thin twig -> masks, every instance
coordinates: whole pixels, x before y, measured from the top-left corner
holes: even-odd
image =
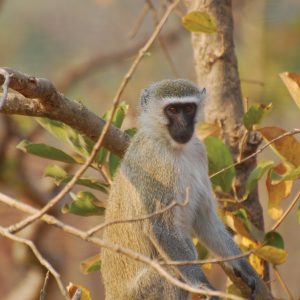
[[[50,271],[48,270],[47,269],[46,275],[45,277],[43,286],[40,292],[40,298],[38,299],[42,300],[45,300],[46,294],[46,289],[48,284]]]
[[[273,139],[260,148],[255,152],[248,156],[244,158],[239,161],[228,166],[210,175],[210,178],[212,178],[222,173],[231,168],[243,163],[248,160],[254,157],[260,153],[268,147],[273,143],[285,137],[293,135],[300,133],[300,129],[294,129],[294,130],[287,132]]]
[[[77,181],[83,174],[92,162],[98,151],[102,145],[103,141],[112,121],[114,115],[116,111],[120,98],[127,84],[135,71],[141,60],[145,54],[152,45],[162,28],[169,16],[180,0],[177,0],[170,4],[161,20],[157,26],[147,42],[140,50],[137,56],[129,70],[123,79],[120,86],[117,91],[115,96],[113,100],[113,105],[112,110],[108,119],[98,140],[95,144],[92,150],[90,155],[82,166],[74,175],[71,181],[37,213],[26,218],[17,223],[10,226],[8,230],[12,233],[17,232],[36,221],[38,219],[62,199],[72,188]]]
[[[154,212],[140,217],[128,219],[111,221],[109,222],[103,223],[94,227],[87,231],[87,236],[91,236],[95,234],[96,232],[104,229],[105,227],[117,224],[123,223],[127,223],[136,222],[152,218],[153,217],[163,213],[177,206],[184,207],[189,203],[188,199],[181,203],[174,201],[172,202],[164,208],[160,210]]]
[[[290,300],[294,300],[294,298],[289,289],[287,285],[283,279],[276,266],[273,266],[273,269],[276,276],[279,281],[279,282],[287,294],[289,299]]]
[[[291,211],[296,204],[300,198],[300,190],[298,193],[286,210],[278,221],[273,226],[271,230],[274,231],[280,226],[283,221]]]
[[[201,260],[181,261],[171,261],[159,263],[162,265],[176,265],[174,266],[181,265],[194,265],[213,264],[217,264],[234,260],[245,257],[249,256],[257,250],[257,248],[256,248],[240,254],[232,256],[222,257],[218,257],[210,259]]]
[[[6,70],[1,68],[0,70],[0,74],[5,78],[4,82],[2,86],[3,90],[3,94],[0,98],[0,109],[2,108],[7,98],[9,86],[10,80],[10,75]]]
[[[61,293],[65,299],[70,300],[65,289],[63,284],[60,278],[60,276],[56,271],[50,264],[41,254],[32,241],[24,238],[19,237],[9,232],[9,229],[4,227],[0,226],[0,234],[5,237],[9,239],[20,243],[25,244],[30,248],[40,263],[42,265],[50,272],[55,279],[59,288]]]
[[[55,226],[68,233],[78,237],[84,240],[95,244],[101,247],[107,248],[117,253],[123,254],[130,258],[144,263],[148,265],[154,269],[162,276],[168,280],[172,284],[190,292],[201,295],[216,296],[223,298],[226,298],[234,300],[241,300],[245,298],[243,298],[221,292],[204,289],[196,288],[189,285],[175,278],[166,271],[160,264],[160,263],[142,254],[136,252],[132,250],[99,238],[97,237],[86,237],[86,232],[78,229],[72,226],[65,224],[59,220],[54,217],[47,214],[44,214],[40,219],[51,225]],[[10,206],[31,214],[35,214],[38,210],[26,204],[20,202],[4,194],[0,193],[0,201]],[[11,236],[15,237],[14,235]]]
[[[179,75],[176,68],[166,44],[164,38],[161,36],[159,36],[158,39],[159,43],[168,62],[175,76],[175,77],[179,77]],[[146,0],[149,8],[151,10],[153,22],[156,27],[159,21],[159,19],[158,14],[151,0]]]
[[[144,5],[134,24],[132,28],[128,34],[128,37],[131,39],[133,39],[136,35],[140,29],[143,22],[146,16],[149,11],[149,7],[145,2]]]

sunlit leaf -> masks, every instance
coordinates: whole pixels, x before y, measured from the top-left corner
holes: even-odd
[[[283,208],[281,206],[281,201],[288,197],[291,192],[292,187],[293,185],[293,181],[289,180],[284,181],[280,181],[277,183],[273,184],[272,179],[272,175],[274,171],[278,174],[282,174],[286,173],[287,169],[285,165],[286,164],[280,164],[275,167],[268,172],[267,180],[266,181],[266,185],[268,193],[268,212],[272,219],[276,220],[280,218],[281,217],[283,212]]]
[[[250,254],[249,259],[249,261],[251,265],[256,271],[260,276],[263,276],[264,272],[264,263],[262,259],[256,255],[254,254]]]
[[[86,275],[93,272],[98,271],[100,271],[101,267],[101,262],[100,253],[98,254],[93,256],[86,259],[80,263],[80,269],[82,273]]]
[[[80,191],[75,196],[72,192],[70,194],[72,198],[73,199],[71,203],[65,204],[62,208],[62,212],[65,213],[70,213],[82,216],[84,216],[103,215],[105,211],[105,208],[100,206],[102,205],[103,207],[103,202],[99,201],[92,193],[85,191]]]
[[[125,102],[121,102],[118,106],[116,111],[112,120],[112,124],[118,128],[120,128],[128,111],[128,107],[130,107]],[[103,117],[104,120],[108,120],[108,116],[109,117],[111,113],[111,109],[105,113]]]
[[[243,295],[241,291],[237,286],[232,283],[230,283],[227,288],[227,293],[231,295],[235,295],[241,297],[243,297]]]
[[[287,256],[287,252],[283,249],[267,245],[268,246],[263,246],[262,248],[258,248],[255,252],[256,255],[271,263],[273,265],[277,265],[281,264],[285,262]]]
[[[79,288],[81,291],[81,295],[80,300],[91,300],[91,294],[89,290],[83,286],[81,285],[70,283],[69,284],[67,287],[68,294],[71,299]]]
[[[272,107],[272,105],[271,103],[267,105],[261,104],[255,104],[251,105],[247,112],[244,114],[243,121],[244,126],[249,130],[252,130],[254,125],[258,124],[266,113],[269,112]]]
[[[282,169],[280,170],[274,168],[270,170],[270,176],[271,184],[275,185],[280,183],[283,181],[293,181],[299,179],[300,179],[300,166],[296,167],[298,168],[293,168],[290,164],[286,163],[283,163],[278,166]]]
[[[233,164],[232,156],[227,146],[218,138],[213,136],[208,136],[204,141],[206,149],[208,154],[209,166],[209,173],[212,174],[228,166]],[[220,186],[224,192],[231,192],[232,181],[235,175],[235,168],[232,166],[231,168],[220,174],[211,178],[212,183],[216,186]]]
[[[207,258],[209,253],[207,249],[203,244],[204,243],[198,242],[200,241],[196,238],[193,238],[193,243],[197,251],[198,255],[198,259],[203,260]]]
[[[282,249],[284,249],[284,241],[280,234],[278,232],[274,231],[271,231],[265,234],[264,243],[267,245]]]
[[[70,146],[77,152],[85,157],[88,157],[91,151],[92,147],[92,141],[86,137],[82,135],[77,131],[69,126],[61,122],[44,118],[37,118],[38,123],[42,126],[49,132],[57,138]]]
[[[27,153],[28,153],[48,159],[59,161],[67,163],[76,163],[76,160],[61,150],[51,146],[42,143],[36,144],[34,144],[26,140],[22,140],[17,146],[17,148]]]
[[[300,108],[300,75],[296,73],[289,72],[285,72],[283,73],[279,73],[280,77],[286,86],[297,106]]]
[[[260,160],[262,161],[259,161],[256,167],[250,174],[247,179],[246,184],[245,193],[243,197],[243,199],[246,199],[248,197],[252,190],[257,184],[259,180],[273,165],[274,164],[273,161],[264,160]]]
[[[272,149],[278,154],[290,163],[296,167],[300,166],[300,144],[294,137],[290,135],[280,139],[275,142],[271,145]],[[276,127],[264,127],[266,128],[261,128],[257,130],[262,134],[265,139],[269,141],[274,139],[285,133],[286,133],[286,131],[280,128]]]
[[[73,175],[70,175],[65,172],[62,168],[56,165],[51,165],[46,168],[44,172],[44,176],[53,178],[54,179],[56,184],[60,186],[60,185],[64,185],[68,183],[73,177]],[[108,191],[108,185],[98,181],[97,179],[86,177],[81,177],[77,182],[76,184],[81,185],[107,193]]]
[[[185,28],[189,31],[194,32],[213,33],[217,32],[217,27],[215,23],[212,19],[210,15],[208,13],[201,11],[193,11],[189,13],[182,17],[182,23]]]

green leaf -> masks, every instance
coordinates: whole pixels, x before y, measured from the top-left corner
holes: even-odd
[[[296,215],[299,223],[300,225],[300,204],[297,209]]]
[[[213,33],[217,32],[217,27],[215,23],[212,19],[210,15],[205,12],[201,11],[193,11],[189,13],[182,17],[182,23],[183,25],[188,31],[193,32],[201,32],[210,34]]]
[[[232,156],[227,146],[218,138],[214,136],[208,136],[204,141],[206,149],[208,154],[209,166],[209,173],[212,174],[228,166],[233,164]],[[227,170],[216,176],[212,177],[211,182],[216,186],[220,186],[224,192],[231,192],[232,181],[235,175],[235,169],[233,166]]]
[[[257,184],[259,180],[274,164],[274,162],[272,161],[266,160],[263,160],[259,161],[255,169],[252,171],[247,179],[246,184],[245,195],[244,193],[243,199],[245,200],[249,195],[252,190]]]
[[[36,144],[30,143],[30,141],[24,140],[22,140],[16,147],[26,153],[28,153],[45,158],[49,159],[63,162],[68,163],[76,163],[76,160],[61,150],[51,146],[42,143]]]
[[[284,241],[280,234],[279,233],[274,231],[271,231],[265,234],[265,236],[264,241],[266,245],[272,246],[277,248],[284,249]]]
[[[91,151],[93,146],[93,142],[88,138],[80,134],[80,133],[69,126],[61,122],[44,118],[37,118],[38,123],[58,139],[72,147],[76,152],[84,156],[84,157],[88,157]]]
[[[75,196],[72,192],[70,194],[73,200],[72,202],[63,206],[62,211],[64,213],[71,213],[77,215],[84,216],[103,215],[105,211],[105,208],[100,206],[102,205],[103,207],[103,202],[97,200],[95,196],[91,193],[86,191],[80,191],[82,192],[78,192]]]
[[[274,184],[272,185],[281,183],[283,181],[292,181],[296,180],[300,178],[300,166],[296,168],[294,168],[289,165],[285,164],[287,170],[284,174],[280,174],[273,169],[270,171],[271,183]]]
[[[261,231],[255,226],[252,223],[249,219],[247,213],[245,209],[240,209],[234,212],[233,211],[233,215],[239,219],[244,225],[245,227],[251,235],[256,241],[262,241],[264,238],[264,233]]]
[[[118,128],[120,128],[121,127],[125,117],[128,111],[128,107],[130,107],[125,102],[121,102],[118,106],[116,111],[112,120],[112,124]],[[108,120],[108,118],[110,115],[112,110],[111,109],[105,113],[103,117],[104,120]]]
[[[109,160],[109,168],[110,176],[113,178],[114,177],[119,166],[121,161],[121,159],[117,156],[112,153],[110,153]]]
[[[258,256],[269,262],[273,265],[277,265],[281,264],[285,262],[287,256],[287,252],[283,249],[267,245],[260,248],[258,248],[254,253]]]
[[[244,115],[243,119],[243,123],[245,127],[249,130],[252,130],[254,125],[259,123],[263,117],[267,112],[269,112],[272,107],[272,105],[271,103],[267,105],[261,104],[253,104]]]
[[[60,167],[56,165],[50,165],[45,169],[44,176],[49,177],[55,179],[55,183],[59,186],[67,184],[71,179],[72,181],[73,175],[68,174]],[[100,182],[96,179],[87,177],[81,177],[77,182],[76,184],[81,185],[107,193],[108,191],[108,185]]]
[[[133,137],[137,132],[137,128],[128,128],[130,129],[126,129],[125,132],[126,133],[131,137]]]
[[[90,272],[100,271],[101,267],[101,261],[100,254],[99,254],[92,256],[81,262],[80,267],[81,272],[86,275],[92,273]]]

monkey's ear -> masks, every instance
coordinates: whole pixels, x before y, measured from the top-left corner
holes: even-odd
[[[143,89],[141,93],[140,99],[140,103],[143,110],[146,110],[147,108],[150,97],[150,91],[147,89]]]

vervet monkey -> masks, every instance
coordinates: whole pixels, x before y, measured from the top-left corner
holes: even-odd
[[[187,80],[179,79],[177,80],[164,80],[153,84],[141,93],[141,113],[139,119],[139,128],[128,149],[113,183],[106,211],[106,221],[123,220],[144,216],[158,211],[166,207],[173,201],[184,202],[187,188],[189,189],[189,203],[185,206],[177,206],[163,213],[141,221],[120,223],[105,227],[104,239],[143,254],[156,260],[167,259],[176,261],[197,259],[197,253],[190,236],[195,235],[218,256],[225,257],[240,254],[239,250],[216,213],[216,204],[208,174],[208,163],[204,146],[194,133],[195,124],[201,117],[206,92]],[[102,253],[102,271],[106,292],[106,300],[180,300],[189,299],[189,293],[171,284],[149,266],[125,256],[103,248]],[[174,276],[195,287],[211,287],[199,265],[168,266],[167,270]],[[227,263],[250,287],[254,299],[259,278],[245,258],[240,258]]]

